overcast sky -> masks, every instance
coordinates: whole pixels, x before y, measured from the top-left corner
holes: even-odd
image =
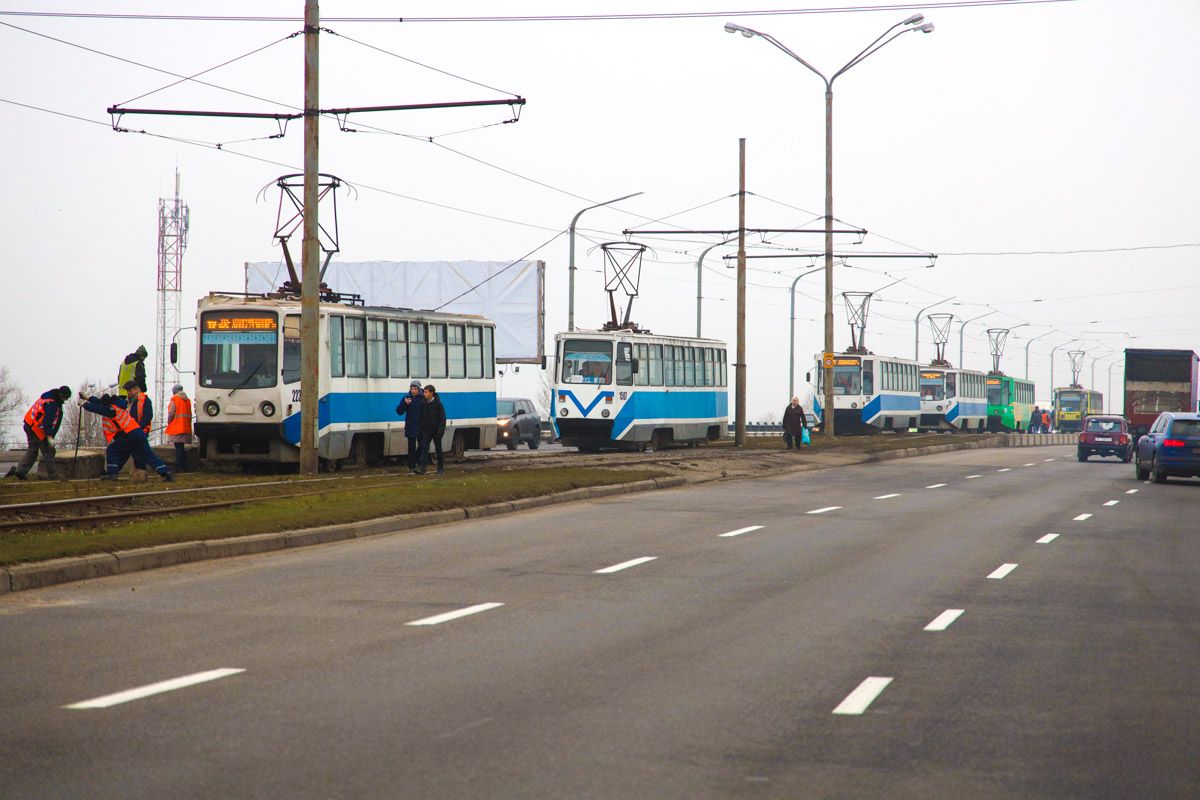
[[[1001,367],[1022,376],[1029,339],[1030,369],[1039,400],[1050,398],[1050,348],[1082,337],[1087,385],[1097,355],[1096,389],[1121,391],[1120,355],[1128,346],[1200,349],[1197,301],[1200,297],[1200,47],[1200,4],[1190,0],[1044,2],[977,7],[647,20],[557,21],[433,21],[448,16],[728,11],[833,7],[823,2],[328,2],[320,8],[331,34],[321,36],[322,108],[525,97],[519,122],[507,125],[508,107],[357,115],[350,134],[322,122],[320,167],[358,188],[340,197],[341,260],[545,260],[548,340],[566,327],[568,223],[585,206],[640,191],[642,196],[583,215],[577,247],[576,324],[596,328],[607,316],[597,243],[619,239],[624,228],[735,229],[738,138],[748,140],[748,228],[819,227],[824,201],[824,106],[822,81],[765,40],[724,33],[727,20],[768,32],[821,71],[832,74],[888,27],[921,10],[937,31],[903,35],[834,83],[834,214],[842,223],[871,231],[864,241],[839,236],[838,252],[938,252],[934,269],[923,260],[850,259],[835,271],[835,291],[874,291],[866,343],[876,353],[913,357],[915,313],[931,304],[956,315],[947,355],[957,364],[959,321],[994,312],[965,328],[965,366],[990,368],[985,327],[1013,327]],[[300,0],[289,2],[5,2],[0,10],[295,17],[290,21],[172,21],[0,15],[0,121],[7,189],[1,194],[3,292],[0,359],[31,397],[51,386],[114,378],[119,359],[140,344],[156,350],[157,202],[172,192],[176,168],[192,220],[184,264],[183,317],[192,318],[198,296],[242,286],[242,262],[277,260],[273,179],[302,169],[302,125],[293,123],[279,140],[274,122],[131,116],[121,123],[155,136],[112,131],[107,106],[286,112],[303,104],[303,53]],[[781,409],[787,399],[788,285],[819,259],[750,260],[748,371],[751,420]],[[715,236],[636,237],[650,245],[632,318],[657,332],[694,334],[696,258]],[[735,344],[734,275],[718,247],[705,262],[703,333]],[[800,280],[796,301],[797,381],[822,347],[822,272]],[[793,234],[750,252],[822,248],[820,235]],[[505,377],[505,394],[532,394],[537,369]],[[220,88],[174,81],[266,47],[200,78]],[[1070,345],[1057,353],[1054,383],[1067,383]],[[840,297],[835,316],[838,349],[850,344]],[[921,323],[921,358],[933,354],[929,325]],[[403,14],[404,23],[335,19]]]

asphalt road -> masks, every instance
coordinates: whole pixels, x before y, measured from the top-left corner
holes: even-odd
[[[595,501],[348,543],[194,565],[0,597],[0,796],[7,798],[1192,798],[1200,796],[1200,580],[1200,480],[1145,485],[1114,459],[1078,464],[1070,447],[978,450]],[[189,675],[191,686],[160,685]]]

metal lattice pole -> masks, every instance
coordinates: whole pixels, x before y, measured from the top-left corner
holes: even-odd
[[[165,437],[166,406],[174,376],[168,376],[169,355],[170,345],[181,324],[182,259],[186,249],[189,225],[189,209],[180,200],[180,175],[176,170],[174,197],[159,199],[159,222],[157,272],[157,308],[158,360],[154,383],[154,407],[157,418],[156,426],[159,430],[157,440],[161,442]]]

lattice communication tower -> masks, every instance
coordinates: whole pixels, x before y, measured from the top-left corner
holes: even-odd
[[[157,258],[157,303],[158,363],[155,381],[154,408],[159,421],[166,420],[166,405],[174,379],[174,369],[168,378],[169,354],[170,346],[181,325],[181,296],[183,255],[187,246],[190,218],[188,206],[182,203],[180,196],[180,175],[176,169],[174,198],[160,198],[158,211],[159,223]],[[165,436],[160,430],[159,440]],[[164,422],[160,429],[166,429]]]

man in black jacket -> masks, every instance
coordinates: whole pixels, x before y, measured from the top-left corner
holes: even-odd
[[[442,446],[442,439],[446,426],[446,417],[444,408],[434,386],[430,384],[425,386],[423,390],[424,401],[420,413],[420,456],[416,470],[417,474],[425,474],[426,466],[430,463],[429,446],[432,441],[436,449],[437,459],[437,474],[444,473],[444,460]]]

